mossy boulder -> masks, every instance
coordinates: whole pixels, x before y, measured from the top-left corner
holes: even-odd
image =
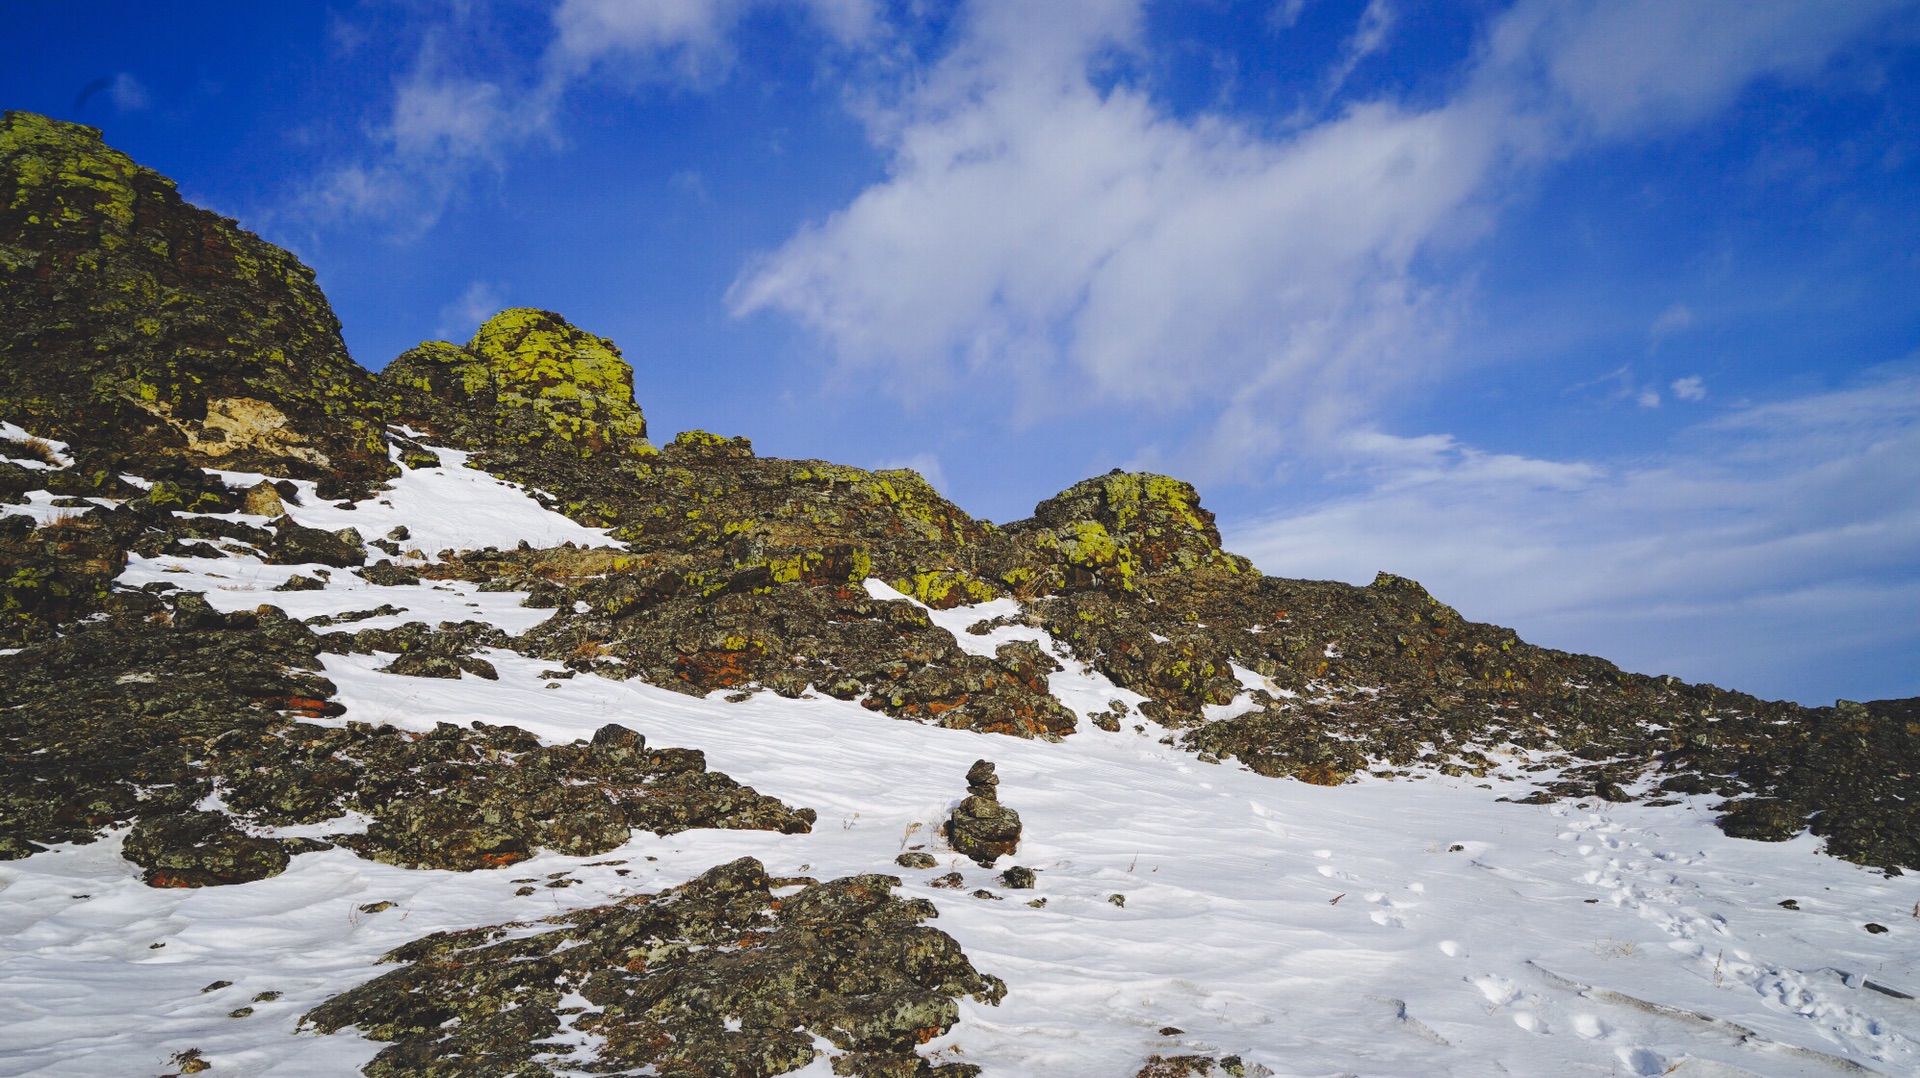
[[[1096,586],[1134,592],[1143,577],[1205,569],[1249,574],[1253,567],[1245,558],[1224,552],[1213,514],[1202,507],[1193,485],[1162,475],[1116,471],[1084,481],[1037,505],[1033,517],[1006,528],[1030,551],[1038,555],[1043,574],[1057,579],[1049,582],[1069,588]],[[1018,585],[1034,572],[1030,564],[1010,568],[1002,577]]]
[[[400,421],[429,433],[435,441],[483,454],[511,471],[544,455],[576,457],[651,453],[645,420],[633,397],[633,371],[612,341],[580,330],[552,311],[513,307],[488,319],[465,346],[439,341],[426,342],[394,359],[379,375],[394,402]]]
[[[352,486],[391,474],[372,377],[349,358],[335,317],[309,269],[289,253],[180,197],[173,182],[103,143],[100,130],[10,110],[0,117],[0,290],[7,312],[0,324],[0,417],[43,435],[73,441],[85,457],[114,457],[125,470],[168,459]]]
[[[152,887],[196,887],[241,883],[270,877],[283,872],[291,860],[287,844],[273,839],[250,836],[239,829],[232,818],[220,813],[190,811],[142,818],[132,829],[123,847],[123,856],[147,870],[143,878]]]
[[[958,996],[997,1004],[1006,989],[999,979],[977,972],[953,938],[920,922],[938,915],[931,903],[893,897],[896,878],[871,874],[824,882],[770,880],[760,861],[745,858],[712,869],[679,888],[549,919],[545,932],[519,923],[426,936],[385,956],[401,967],[318,1006],[301,1020],[326,1034],[354,1026],[369,1038],[392,1043],[362,1070],[372,1078],[466,1074],[647,1073],[761,1078],[798,1069],[816,1060],[815,1037],[839,1050],[833,1072],[865,1078],[964,1078],[980,1071],[969,1064],[933,1064],[916,1049],[958,1022]],[[778,898],[774,892],[796,881],[802,889]]]

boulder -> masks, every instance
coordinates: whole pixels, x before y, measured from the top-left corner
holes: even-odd
[[[306,265],[227,219],[183,201],[172,182],[104,144],[100,130],[11,110],[0,116],[0,295],[6,295],[7,317],[0,321],[0,417],[43,435],[75,442],[77,452],[118,459],[120,469],[145,474],[168,461],[320,480],[347,489],[394,474],[383,444],[383,412],[370,375],[348,356],[336,318]]]

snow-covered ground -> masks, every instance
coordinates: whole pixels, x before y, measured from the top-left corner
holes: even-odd
[[[821,816],[812,835],[717,831],[647,836],[599,858],[544,855],[497,872],[405,871],[332,851],[298,857],[283,876],[245,885],[184,891],[147,889],[111,839],[0,865],[0,1076],[160,1075],[175,1052],[198,1047],[220,1075],[350,1075],[382,1046],[351,1034],[296,1034],[299,1013],[376,973],[380,953],[431,931],[524,919],[677,884],[717,863],[750,853],[779,875],[893,872],[942,911],[937,924],[1010,988],[999,1007],[963,1002],[961,1023],[928,1049],[999,1075],[1128,1076],[1152,1053],[1234,1054],[1274,1075],[1902,1075],[1920,1072],[1920,1004],[1873,987],[1920,995],[1920,880],[1884,876],[1820,855],[1814,838],[1774,845],[1728,839],[1713,826],[1707,800],[1676,806],[1497,803],[1534,786],[1441,777],[1321,788],[1203,762],[1128,724],[1110,734],[1086,722],[1064,743],[1033,742],[901,722],[831,698],[785,700],[764,692],[738,705],[589,676],[547,681],[549,663],[495,650],[499,681],[421,679],[377,672],[386,657],[326,656],[349,718],[424,730],[438,721],[510,723],[564,741],[617,721],[661,744],[703,748],[714,768]],[[393,603],[409,613],[357,625],[475,618],[517,633],[546,614],[465,585],[378,588],[337,569],[327,591],[271,593],[293,570],[248,559],[135,559],[127,582],[169,581],[233,610],[271,602],[302,618]],[[397,522],[444,548],[583,540],[512,487],[455,467],[409,473],[383,507],[293,513],[310,526],[358,525],[369,539]],[[1027,824],[1016,862],[1040,870],[1037,890],[1014,892],[944,846],[938,830],[977,758],[998,764],[1001,797]],[[1064,657],[1051,688],[1082,715],[1131,696]],[[1014,610],[1005,602],[934,615],[970,651],[1044,634],[1018,625],[973,637],[966,626]],[[942,859],[936,870],[895,869],[894,856],[919,845]],[[580,882],[516,897],[521,880]],[[929,886],[949,869],[966,876],[959,891]]]

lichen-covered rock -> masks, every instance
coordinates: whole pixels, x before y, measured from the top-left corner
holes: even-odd
[[[1228,1056],[1217,1058],[1195,1054],[1164,1056],[1156,1053],[1148,1057],[1134,1078],[1206,1078],[1217,1074],[1231,1078],[1244,1078],[1250,1072],[1240,1056]],[[1271,1074],[1264,1068],[1259,1068],[1257,1074]]]
[[[1235,573],[1251,573],[1250,562],[1224,551],[1213,515],[1201,506],[1198,494],[1190,484],[1161,475],[1117,471],[1084,481],[1037,505],[1032,518],[1008,526],[1008,531],[1043,558],[1043,573],[1058,576],[1058,586],[1073,588],[1098,586],[1133,592],[1142,577],[1210,568]]]
[[[339,568],[357,567],[365,564],[367,557],[359,532],[350,528],[335,532],[305,527],[294,522],[290,517],[282,516],[272,524],[273,537],[268,551],[270,561],[280,564],[319,564]]]
[[[708,769],[698,751],[647,747],[639,734],[614,726],[573,745],[547,745],[513,727],[442,725],[425,737],[360,722],[326,728],[300,720],[339,715],[332,684],[314,674],[322,646],[357,640],[356,634],[334,634],[325,641],[272,606],[250,613],[220,614],[195,593],[110,595],[105,618],[71,625],[62,636],[0,658],[0,767],[10,778],[0,789],[0,859],[23,857],[57,842],[90,842],[109,827],[136,823],[124,849],[156,886],[197,886],[241,882],[277,872],[302,847],[248,836],[240,825],[310,825],[358,812],[373,820],[366,834],[333,836],[332,841],[389,864],[464,870],[504,866],[548,848],[583,856],[619,847],[635,828],[666,834],[700,826],[806,832],[815,818]],[[217,784],[229,815],[193,811]],[[452,626],[431,637],[473,638],[472,627]]]
[[[0,516],[0,646],[17,647],[33,639],[52,635],[56,627],[98,611],[107,599],[113,578],[126,568],[125,541],[105,526],[105,514],[89,513],[50,526],[37,527],[33,519],[24,515]]]
[[[947,824],[947,836],[953,849],[984,867],[991,867],[999,857],[1015,853],[1023,828],[1018,812],[999,803],[997,793],[998,780],[992,762],[979,760],[968,770],[967,777],[969,794],[952,812]]]
[[[429,935],[386,956],[406,965],[316,1007],[302,1021],[326,1034],[352,1025],[374,1040],[393,1042],[362,1070],[371,1078],[399,1078],[482,1073],[544,1078],[582,1071],[761,1078],[797,1069],[815,1060],[814,1037],[826,1038],[839,1052],[834,1073],[874,1078],[962,1078],[979,1073],[976,1066],[930,1063],[915,1048],[955,1025],[960,995],[997,1004],[1005,985],[976,971],[952,937],[919,923],[938,915],[929,902],[892,897],[893,877],[853,876],[808,886],[778,899],[761,863],[746,858],[715,868],[681,887],[550,919],[551,929],[529,935],[520,924]],[[591,1046],[581,1055],[557,1036],[568,1030]],[[586,1001],[584,1012],[561,1007],[569,993]]]
[[[1041,657],[1016,648],[1003,659],[968,654],[911,603],[872,599],[859,584],[865,559],[843,548],[766,564],[707,569],[688,555],[616,555],[606,559],[554,558],[537,553],[489,558],[485,570],[500,579],[524,581],[537,604],[557,607],[555,615],[516,641],[516,648],[578,669],[645,678],[655,684],[692,693],[759,687],[793,698],[811,689],[902,718],[1026,737],[1060,737],[1072,732],[1076,718],[1047,692]],[[563,573],[550,568],[555,560],[581,562]],[[462,559],[460,565],[480,567],[476,559]]]
[[[428,431],[439,443],[482,453],[486,463],[518,473],[545,455],[586,458],[598,455],[649,454],[644,416],[633,400],[633,372],[613,342],[578,329],[554,312],[514,307],[490,317],[464,347],[445,342],[426,342],[393,360],[379,375],[382,383],[394,397],[401,422]]]
[[[291,860],[286,843],[245,834],[223,813],[189,811],[143,817],[132,829],[123,846],[124,857],[146,869],[145,882],[154,887],[196,887],[247,882],[280,874]]]
[[[307,268],[285,251],[180,198],[172,182],[103,144],[99,130],[11,110],[0,117],[0,291],[7,312],[0,322],[0,418],[74,443],[84,470],[103,460],[143,475],[147,464],[172,459],[355,486],[390,474],[371,377],[347,355],[336,319]]]

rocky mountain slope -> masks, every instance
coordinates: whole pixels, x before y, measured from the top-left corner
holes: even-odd
[[[653,443],[618,347],[545,310],[504,310],[463,345],[427,341],[371,374],[351,362],[311,273],[289,254],[179,198],[170,182],[102,144],[98,131],[10,111],[0,127],[0,752],[0,859],[52,858],[107,839],[147,888],[256,888],[311,861],[349,858],[408,872],[491,872],[545,859],[597,857],[694,828],[809,836],[824,809],[711,767],[702,749],[651,746],[628,715],[562,740],[505,721],[421,719],[437,686],[516,696],[503,663],[561,699],[596,678],[738,708],[831,701],[971,739],[976,757],[1013,743],[1118,737],[1185,760],[1323,788],[1450,780],[1517,819],[1539,805],[1678,813],[1707,809],[1728,836],[1775,843],[1817,835],[1826,854],[1890,874],[1920,866],[1920,700],[1809,707],[1619,670],[1604,660],[1533,647],[1509,629],[1467,621],[1412,581],[1382,573],[1370,587],[1268,577],[1228,551],[1194,488],[1171,477],[1115,472],[1079,483],[1005,526],[973,519],[913,473],[757,457],[747,439],[693,431]],[[742,859],[539,922],[472,920],[391,950],[401,968],[311,1008],[307,1026],[391,1042],[364,1066],[366,1075],[626,1073],[761,1075],[829,1064],[836,1075],[968,1074],[978,1066],[921,1046],[953,1035],[964,1001],[990,1006],[1008,989],[928,920],[937,907],[891,893],[948,846],[931,832],[904,855],[825,882]],[[1238,1056],[1140,1054],[1141,1075],[1245,1072]],[[343,698],[336,670],[390,684],[394,713],[383,722]],[[1000,885],[1013,895],[1036,878],[1009,868]],[[178,1074],[212,1065],[182,1049]]]

